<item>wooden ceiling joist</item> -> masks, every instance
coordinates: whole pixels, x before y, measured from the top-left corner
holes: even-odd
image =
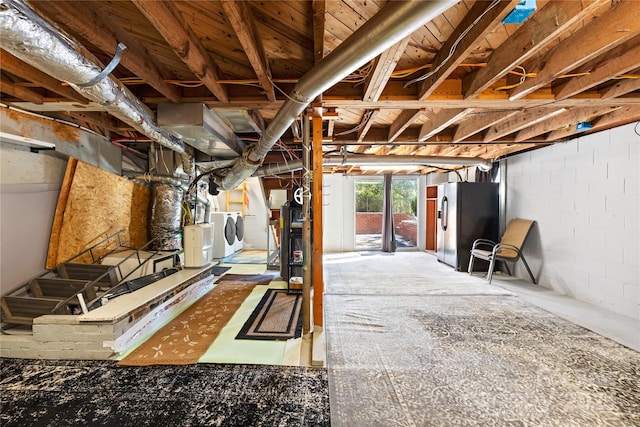
[[[479,1],[475,2],[471,9],[444,44],[438,52],[433,62],[435,68],[430,71],[429,77],[422,81],[419,92],[418,100],[426,100],[446,78],[468,57],[470,52],[478,45],[479,41],[485,38],[506,15],[510,13],[519,2],[519,0],[510,0],[508,1],[493,2]]]
[[[510,100],[519,99],[537,90],[560,76],[573,70],[599,56],[603,53],[628,40],[640,33],[640,15],[637,11],[637,3],[633,1],[624,1],[613,4],[610,10],[586,25],[565,39],[538,61],[539,67],[526,72],[535,72],[536,76],[527,79],[511,91]],[[589,46],[588,50],[580,47]]]
[[[256,29],[256,25],[246,2],[235,0],[222,0],[222,5],[229,20],[254,70],[267,99],[270,101],[275,101],[276,97],[273,83],[271,79],[271,73],[268,61],[265,54],[260,36]]]
[[[500,138],[511,134],[565,112],[567,108],[547,107],[540,107],[522,111],[506,120],[499,123],[491,127],[486,133],[482,142],[490,142]]]
[[[55,15],[60,22],[110,56],[115,54],[118,43],[123,43],[127,48],[120,61],[121,65],[137,75],[146,83],[168,98],[171,102],[178,103],[181,99],[181,91],[175,86],[170,85],[164,81],[171,76],[168,71],[162,70],[157,59],[151,57],[147,50],[129,33],[123,29],[98,8],[93,7],[90,2],[74,2],[71,8],[68,3],[46,1],[40,2],[40,6]]]
[[[528,59],[570,27],[589,14],[606,0],[595,1],[585,6],[580,2],[569,0],[567,1],[553,1],[548,3],[520,26],[507,40],[494,50],[485,67],[479,68],[477,72],[469,75],[463,79],[463,91],[465,100],[477,96],[510,71]]]
[[[592,124],[593,128],[589,129],[589,133],[630,122],[636,120],[636,121],[640,119],[640,106],[627,106],[615,110],[607,114],[601,116],[594,120]],[[574,126],[563,129],[559,129],[548,134],[546,139],[550,142],[566,139],[575,136],[584,132],[584,130],[577,130],[575,126]]]
[[[325,0],[312,0],[313,26],[313,36],[314,58],[314,63],[316,64],[324,57],[325,41],[324,43],[325,27],[325,17],[326,9]]]
[[[557,90],[554,90],[556,99],[564,99],[578,94],[584,91],[594,87],[611,79],[612,75],[617,76],[622,75],[635,69],[640,68],[640,35],[621,46],[620,55],[615,55],[609,60],[600,64],[590,71],[588,75],[573,78],[566,83],[562,85]]]
[[[185,63],[202,83],[222,102],[229,102],[228,90],[218,82],[220,75],[218,68],[198,39],[186,25],[172,1],[154,1],[132,0],[135,5],[148,19],[162,35],[175,52]]]
[[[528,127],[518,132],[514,139],[517,142],[523,142],[538,136],[560,128],[570,127],[575,128],[578,123],[586,121],[594,117],[609,113],[612,109],[609,107],[587,107],[571,109],[549,119]]]
[[[388,142],[391,142],[395,140],[418,118],[426,114],[428,114],[427,110],[423,108],[424,109],[408,110],[403,110],[398,116],[392,123],[389,129],[388,136]]]
[[[366,111],[359,126],[357,140],[358,142],[362,142],[365,136],[374,122],[375,122],[376,117],[380,112],[380,109],[370,110]]]
[[[18,98],[18,99],[40,105],[43,104],[44,100],[43,96],[32,90],[28,88],[15,84],[9,77],[6,73],[0,73],[0,92]]]
[[[0,62],[2,69],[12,74],[25,80],[33,82],[46,89],[70,100],[79,102],[86,105],[89,102],[83,96],[68,86],[63,86],[61,82],[54,78],[26,63],[0,48]]]
[[[388,81],[396,67],[398,61],[404,52],[410,40],[410,36],[395,44],[383,52],[377,59],[373,70],[369,76],[366,83],[363,97],[363,101],[370,102],[378,101]]]
[[[457,126],[453,138],[453,142],[459,142],[468,138],[516,114],[519,111],[515,110],[514,111],[502,112],[493,112],[487,111],[477,112],[470,117],[469,119],[462,122]]]
[[[462,119],[464,117],[474,111],[471,107],[466,109],[444,109],[428,119],[426,123],[423,124],[418,137],[419,141],[424,141],[437,134],[446,128]]]
[[[617,98],[624,95],[635,91],[640,90],[640,79],[636,78],[630,79],[620,79],[614,84],[602,90],[601,95],[602,99],[608,99]]]

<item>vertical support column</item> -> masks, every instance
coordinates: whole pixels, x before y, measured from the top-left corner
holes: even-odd
[[[322,217],[323,207],[322,203],[323,199],[322,191],[323,187],[322,162],[322,118],[314,115],[312,125],[313,139],[312,137],[313,171],[312,193],[313,211],[314,215],[313,224],[313,233],[314,239],[312,260],[313,270],[313,285],[314,295],[313,308],[314,326],[323,326],[323,295],[324,291],[323,272],[323,221]]]
[[[302,294],[303,336],[311,333],[311,303],[312,259],[311,255],[312,251],[311,238],[311,200],[310,185],[311,173],[310,169],[311,163],[310,148],[310,126],[308,114],[305,112],[302,117],[303,143],[302,141],[303,161],[303,221],[302,238],[304,247],[303,252],[303,281]]]

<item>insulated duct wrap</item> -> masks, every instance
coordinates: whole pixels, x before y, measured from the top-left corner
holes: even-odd
[[[188,151],[183,142],[157,126],[152,112],[125,87],[112,77],[107,76],[89,86],[84,87],[103,71],[98,61],[85,49],[69,38],[62,34],[22,2],[14,0],[0,0],[0,40],[2,48],[23,61],[57,79],[68,83],[74,89],[85,97],[102,105],[108,112],[160,144],[182,155],[183,169],[190,174],[194,167],[192,152]]]
[[[156,240],[153,250],[178,250],[182,249],[181,226],[181,208],[184,192],[181,187],[166,183],[157,182],[153,184],[152,198],[152,209],[150,227],[151,238]]]

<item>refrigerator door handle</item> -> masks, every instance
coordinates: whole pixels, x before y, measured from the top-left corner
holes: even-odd
[[[445,196],[443,196],[441,203],[440,209],[441,213],[441,226],[442,230],[447,230],[448,222],[448,198]]]

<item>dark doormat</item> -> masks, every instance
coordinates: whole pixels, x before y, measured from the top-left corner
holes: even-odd
[[[0,359],[0,423],[3,427],[20,426],[267,426],[330,426],[327,374],[325,369],[285,366],[223,365],[207,364],[172,366],[121,367],[110,361],[76,361]]]
[[[302,298],[300,294],[288,294],[286,290],[278,289],[268,289],[258,305],[254,310],[235,339],[270,340],[282,341],[301,336],[302,326],[302,318],[301,314]]]

